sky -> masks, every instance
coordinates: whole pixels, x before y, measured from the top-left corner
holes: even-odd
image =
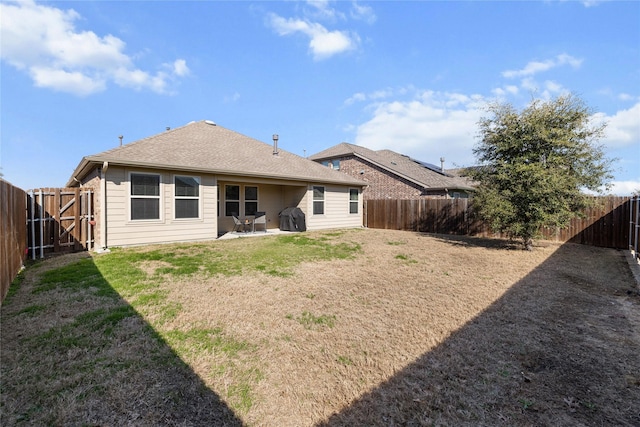
[[[578,96],[592,111],[593,123],[607,122],[606,136],[600,141],[608,158],[614,158],[612,194],[629,195],[640,188],[640,1],[354,1],[0,1],[0,170],[4,179],[23,189],[64,186],[83,157],[119,146],[121,135],[125,144],[200,120],[211,120],[224,127],[270,144],[274,133],[279,135],[279,148],[306,157],[345,141],[372,149],[389,149],[438,166],[443,156],[447,168],[475,165],[473,148],[478,142],[478,120],[489,115],[485,107],[492,102],[509,103],[521,111],[534,99],[549,100],[568,93]]]

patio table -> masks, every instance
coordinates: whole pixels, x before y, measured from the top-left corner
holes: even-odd
[[[253,221],[254,217],[250,216],[246,216],[248,217],[241,217],[239,218],[243,225],[243,229],[245,233],[249,231],[253,232]]]

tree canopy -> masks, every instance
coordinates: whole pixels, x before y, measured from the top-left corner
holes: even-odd
[[[489,223],[493,230],[503,232],[514,238],[520,238],[527,249],[531,249],[533,240],[543,226],[556,227],[565,227],[569,221],[593,201],[584,191],[589,190],[597,193],[607,187],[612,178],[611,169],[612,160],[607,158],[598,140],[603,137],[606,124],[592,124],[592,113],[582,100],[573,95],[565,95],[548,101],[535,100],[520,112],[509,103],[495,103],[488,106],[489,117],[482,117],[479,122],[479,140],[474,149],[474,154],[480,163],[479,167],[470,169],[469,175],[479,183],[473,202],[480,215]]]

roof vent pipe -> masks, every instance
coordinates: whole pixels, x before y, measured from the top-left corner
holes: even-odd
[[[118,137],[120,141],[120,146],[122,146],[123,136],[124,135],[119,135]]]
[[[273,155],[278,155],[278,141],[279,137],[278,134],[273,134],[272,138],[274,143],[273,148]]]
[[[445,161],[445,158],[443,157],[440,158],[441,166],[441,172],[444,173],[445,171],[444,165]]]

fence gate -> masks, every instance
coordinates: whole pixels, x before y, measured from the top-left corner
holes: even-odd
[[[27,225],[29,254],[33,260],[37,257],[42,258],[51,253],[68,252],[92,249],[93,243],[93,227],[95,223],[93,219],[93,193],[90,189],[72,188],[46,188],[27,192],[27,206],[28,214]]]

